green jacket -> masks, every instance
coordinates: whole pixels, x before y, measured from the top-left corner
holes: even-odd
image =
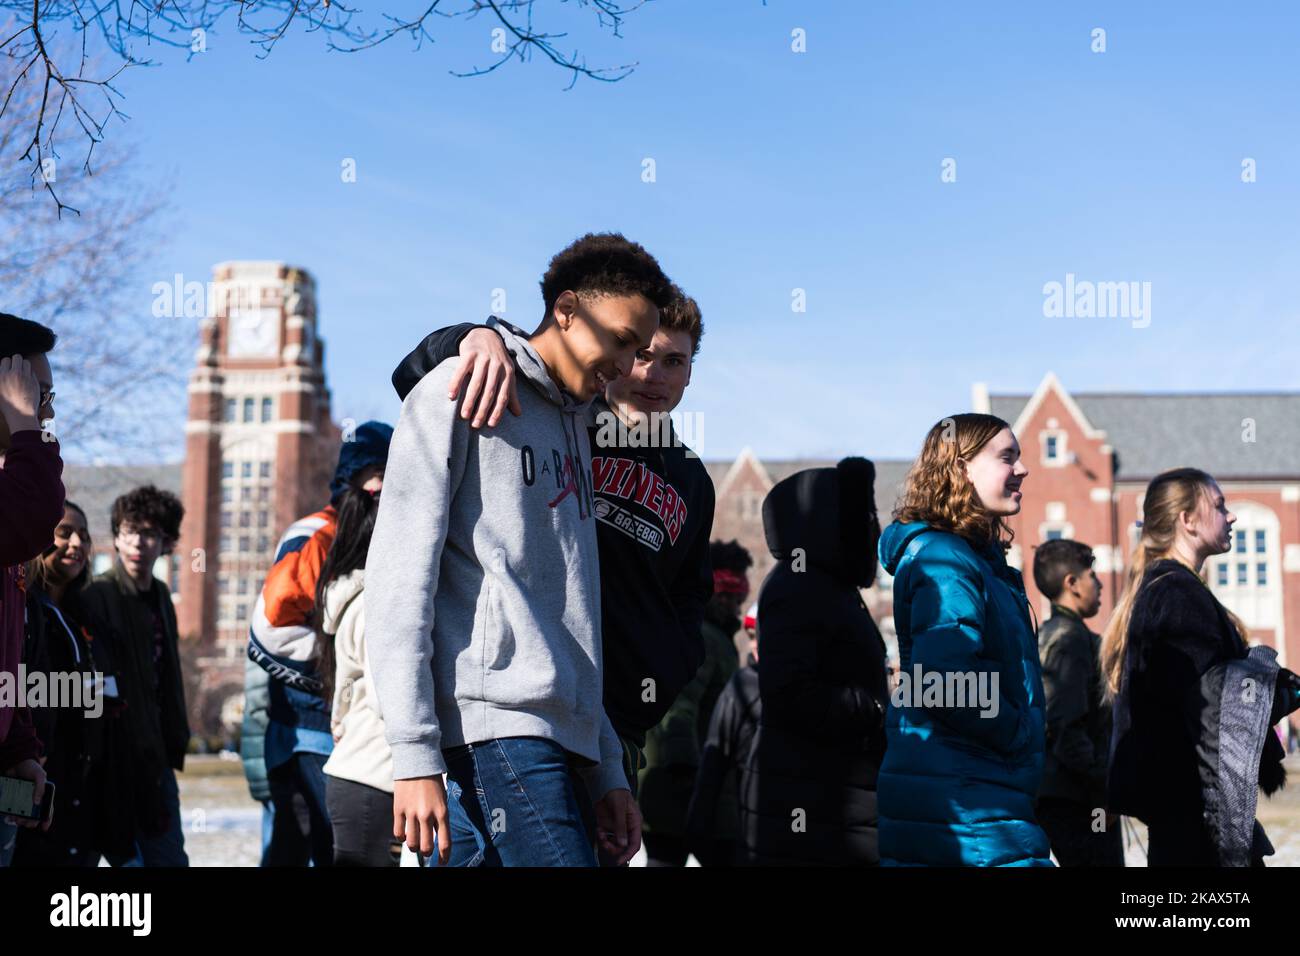
[[[646,738],[645,767],[640,771],[638,801],[643,817],[643,827],[646,831],[674,835],[684,835],[687,811],[713,708],[726,685],[739,666],[738,655],[731,635],[713,615],[707,615],[701,629],[705,648],[705,660],[696,674],[674,701],[660,723],[649,731]]]
[[[170,592],[166,585],[155,578],[147,595],[141,595],[118,562],[84,590],[80,600],[94,632],[106,642],[117,674],[119,693],[126,705],[124,720],[138,769],[156,776],[167,766],[182,771],[190,737],[180,663],[177,622]],[[154,693],[153,658],[154,626],[146,599],[161,611],[164,634],[158,691]]]

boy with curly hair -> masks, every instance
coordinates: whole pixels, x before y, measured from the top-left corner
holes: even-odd
[[[624,863],[640,846],[640,820],[625,771],[623,748],[602,700],[601,600],[587,414],[592,400],[630,372],[639,352],[649,347],[674,292],[671,283],[648,251],[616,233],[585,236],[555,256],[542,284],[544,314],[532,334],[494,318],[489,325],[502,339],[519,380],[518,411],[489,432],[473,429],[447,397],[459,363],[444,360],[407,393],[391,447],[383,495],[368,555],[365,598],[370,664],[394,766],[394,835],[426,856],[437,850],[440,864],[510,866],[597,864],[588,830],[593,809],[599,850],[611,863]]]
[[[117,674],[119,693],[125,703],[123,735],[126,739],[136,818],[136,856],[130,860],[109,858],[114,865],[187,866],[175,770],[182,770],[190,735],[181,671],[176,617],[169,588],[154,576],[155,561],[172,552],[179,537],[184,508],[176,495],[147,484],[117,498],[111,509],[111,527],[117,560],[85,590],[83,599],[88,617],[97,624],[94,633],[102,635]]]

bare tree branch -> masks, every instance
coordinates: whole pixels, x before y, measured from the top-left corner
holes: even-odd
[[[0,0],[0,23],[8,16],[14,21],[0,29],[0,60],[7,58],[11,78],[0,106],[0,121],[4,121],[20,88],[30,86],[39,91],[39,105],[33,116],[28,148],[19,157],[30,166],[31,176],[54,201],[57,214],[80,211],[62,200],[53,181],[43,174],[43,161],[59,155],[56,146],[60,125],[68,116],[79,130],[86,149],[83,165],[88,173],[93,150],[105,140],[111,120],[125,120],[115,79],[127,68],[156,64],[150,56],[157,47],[187,51],[190,58],[223,21],[232,21],[237,34],[247,37],[265,59],[296,24],[307,33],[325,33],[327,49],[353,53],[374,48],[402,34],[411,37],[417,50],[436,41],[430,25],[437,20],[467,20],[486,13],[497,25],[493,48],[500,58],[488,65],[450,73],[459,77],[482,76],[513,60],[528,62],[535,52],[570,76],[567,90],[583,77],[609,83],[621,80],[635,70],[635,62],[614,67],[592,67],[576,49],[567,53],[556,44],[569,34],[536,28],[533,17],[539,0],[430,0],[417,17],[381,14],[378,24],[342,0]],[[624,20],[649,0],[541,0],[551,16],[565,10],[594,15],[597,28],[621,39]],[[88,66],[93,62],[113,64],[107,76],[95,76]],[[102,104],[90,97],[95,91],[102,95]]]
[[[75,124],[56,129],[53,139],[41,139],[42,158],[54,160],[48,184],[34,182],[21,158],[30,145],[30,130],[44,103],[44,89],[38,83],[15,87],[7,60],[0,56],[0,82],[9,92],[0,122],[0,310],[39,319],[60,334],[60,342],[51,355],[57,390],[55,433],[73,458],[122,457],[136,460],[157,458],[158,410],[183,417],[185,380],[197,340],[195,322],[179,317],[155,317],[150,310],[149,287],[140,274],[145,259],[157,243],[161,191],[131,176],[132,154],[122,142],[104,150],[93,171],[87,162],[63,170],[56,158],[84,134]],[[82,215],[59,218],[48,215],[48,199],[41,186],[57,183],[60,196],[86,210]]]

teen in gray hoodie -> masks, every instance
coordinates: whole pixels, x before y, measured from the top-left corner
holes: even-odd
[[[588,797],[594,804],[602,849],[617,863],[629,859],[639,846],[640,819],[623,773],[621,745],[603,709],[599,577],[590,475],[590,447],[584,419],[587,404],[610,381],[627,372],[658,326],[658,307],[667,303],[671,285],[646,250],[618,236],[586,237],[555,258],[543,284],[547,316],[531,338],[503,321],[495,324],[518,366],[522,412],[486,434],[470,427],[446,395],[457,362],[442,363],[407,396],[391,446],[383,496],[367,560],[366,612],[371,671],[394,763],[394,835],[427,856],[437,847],[439,860],[493,865],[593,865],[596,861],[583,819]]]

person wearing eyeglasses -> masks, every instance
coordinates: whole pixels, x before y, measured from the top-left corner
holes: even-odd
[[[25,578],[24,563],[48,548],[63,512],[64,492],[59,444],[42,424],[54,416],[52,375],[47,355],[54,347],[57,337],[52,330],[33,321],[0,312],[0,674],[17,675],[24,642]],[[0,696],[0,775],[32,781],[36,806],[43,800],[46,775],[40,761],[42,746],[28,708]],[[0,817],[0,867],[7,866],[16,845],[18,826],[38,827],[35,820]]]
[[[133,787],[136,836],[134,856],[107,855],[113,866],[188,866],[175,771],[182,770],[190,736],[181,670],[176,617],[169,588],[153,574],[157,559],[171,553],[178,539],[184,509],[177,496],[148,484],[118,497],[111,508],[111,525],[116,561],[86,589],[82,599],[93,634],[102,634],[119,675],[119,693],[126,706],[122,730],[130,745],[128,750]]]

